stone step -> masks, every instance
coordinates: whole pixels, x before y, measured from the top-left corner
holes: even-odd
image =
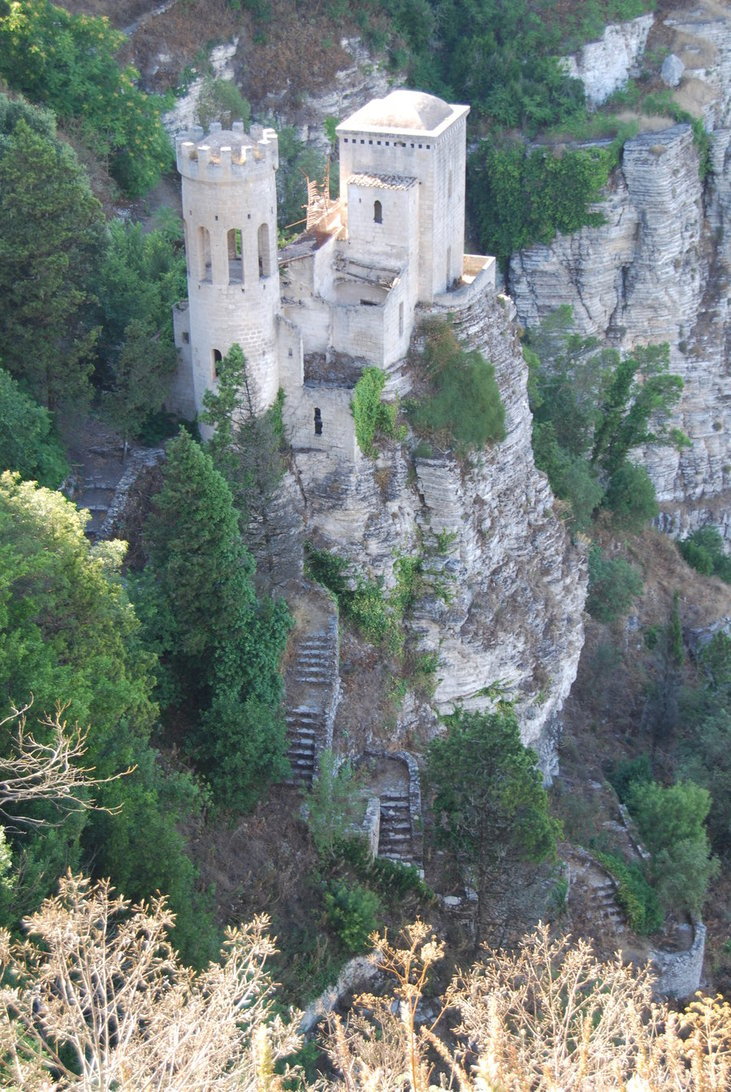
[[[334,637],[322,636],[307,637],[298,645],[298,653],[317,651],[332,651],[334,654],[336,647],[336,642]]]
[[[330,676],[328,675],[317,676],[309,674],[305,675],[298,675],[295,676],[295,682],[313,685],[324,686],[328,684],[330,680]]]
[[[290,739],[308,738],[314,740],[318,734],[316,730],[313,726],[307,725],[294,724],[289,726],[288,734]]]
[[[311,746],[301,746],[294,742],[288,749],[287,755],[299,764],[307,764],[312,765],[315,760],[315,748]]]

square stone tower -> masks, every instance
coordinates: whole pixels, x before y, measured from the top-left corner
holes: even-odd
[[[342,206],[352,249],[385,257],[389,248],[402,243],[409,253],[409,264],[417,265],[417,302],[429,304],[463,275],[465,206],[466,121],[469,105],[451,105],[430,94],[407,90],[396,90],[384,98],[373,100],[338,126]],[[416,180],[416,230],[414,239],[405,202],[410,179]]]

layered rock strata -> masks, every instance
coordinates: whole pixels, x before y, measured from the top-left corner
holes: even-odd
[[[731,486],[731,384],[727,363],[729,271],[728,219],[731,202],[729,166],[731,91],[731,17],[726,7],[709,1],[667,16],[653,33],[683,61],[685,68],[677,94],[680,104],[702,116],[711,136],[711,172],[704,184],[699,174],[699,152],[690,124],[677,124],[643,131],[625,144],[621,163],[611,178],[599,210],[605,217],[604,225],[557,238],[550,246],[534,246],[513,257],[508,282],[522,324],[533,326],[559,305],[571,305],[577,329],[625,350],[650,342],[669,342],[672,370],[683,377],[685,387],[677,422],[693,442],[682,454],[666,447],[642,453],[664,506],[666,528],[678,533],[711,521],[729,524],[724,515]]]
[[[531,447],[531,421],[526,392],[526,368],[515,332],[513,303],[489,289],[474,292],[467,289],[446,295],[427,313],[451,317],[460,340],[493,362],[506,412],[506,440],[462,461],[450,452],[412,458],[406,445],[391,444],[376,460],[362,458],[324,476],[315,451],[295,458],[297,476],[306,499],[306,533],[319,544],[345,556],[388,589],[395,584],[394,565],[400,556],[421,556],[426,588],[406,621],[421,650],[438,652],[439,664],[433,707],[444,713],[459,703],[474,709],[492,708],[496,695],[515,699],[524,741],[537,750],[547,775],[555,768],[554,737],[557,716],[574,679],[583,638],[582,613],[586,579],[584,557],[569,540],[544,476],[535,470]],[[407,703],[395,733],[402,736],[429,712]],[[413,377],[405,360],[389,377],[391,388],[407,392]]]

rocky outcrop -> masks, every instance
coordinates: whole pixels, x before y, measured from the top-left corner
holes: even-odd
[[[472,709],[492,708],[496,695],[515,699],[524,741],[536,748],[547,775],[555,767],[554,736],[557,716],[573,681],[583,638],[582,615],[586,577],[583,555],[569,540],[544,476],[535,470],[531,446],[531,422],[526,393],[527,372],[515,331],[513,304],[488,287],[465,297],[450,292],[433,309],[433,313],[451,316],[460,339],[493,362],[506,413],[506,440],[465,461],[448,452],[428,458],[412,458],[406,445],[391,445],[376,461],[364,458],[326,472],[327,456],[311,452],[293,458],[307,503],[305,514],[308,535],[392,587],[395,561],[403,555],[422,557],[427,589],[409,614],[408,625],[420,649],[439,654],[434,708],[449,712],[457,701]],[[408,702],[393,734],[396,742],[418,724],[424,725],[425,709]],[[398,375],[392,373],[388,381],[403,392],[412,379],[404,361]]]
[[[726,6],[703,0],[691,8],[667,14],[650,35],[649,44],[661,45],[680,58],[685,68],[675,96],[680,105],[702,117],[711,134],[711,172],[704,184],[699,175],[699,152],[690,125],[649,120],[648,129],[626,143],[620,167],[614,172],[600,207],[606,223],[555,239],[550,246],[534,246],[513,257],[508,280],[522,324],[531,326],[560,304],[571,305],[578,330],[625,350],[646,342],[669,342],[672,368],[686,383],[676,422],[690,437],[693,445],[681,453],[666,447],[642,453],[667,513],[665,527],[679,533],[710,521],[729,523],[723,516],[731,483],[731,384],[728,370],[729,224],[731,193],[729,154],[731,139],[731,16]]]
[[[624,85],[629,77],[636,74],[637,63],[644,51],[648,35],[654,21],[653,15],[648,14],[623,24],[607,26],[598,41],[587,43],[578,53],[563,59],[565,70],[569,75],[582,81],[588,101],[593,105],[600,105],[618,89]]]

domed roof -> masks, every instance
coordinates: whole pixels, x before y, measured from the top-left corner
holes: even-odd
[[[453,108],[443,100],[427,93],[402,89],[392,92],[384,98],[372,100],[343,123],[346,127],[369,128],[386,128],[398,130],[415,130],[432,131],[453,114]]]

